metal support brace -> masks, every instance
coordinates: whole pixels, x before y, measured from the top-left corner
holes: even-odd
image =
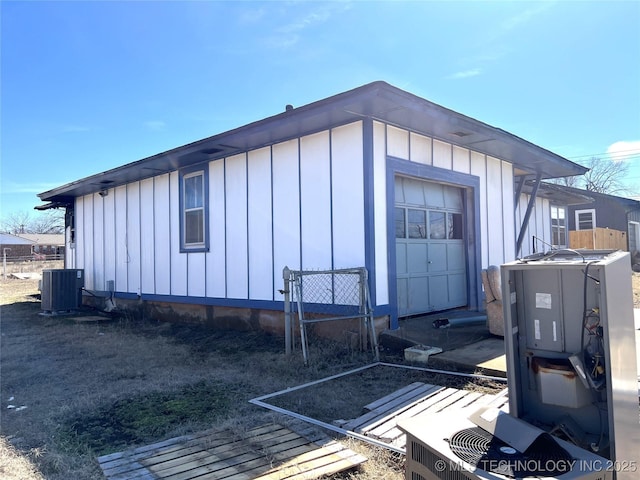
[[[520,230],[517,240],[516,247],[516,256],[518,256],[521,250],[522,244],[527,226],[534,206],[537,194],[541,181],[541,173],[538,173],[535,182],[533,190],[530,197]]]

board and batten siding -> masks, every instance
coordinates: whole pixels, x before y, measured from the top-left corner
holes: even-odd
[[[515,236],[513,168],[511,163],[446,142],[393,126],[374,121],[374,158],[376,186],[383,184],[385,172],[380,159],[385,155],[453,172],[475,176],[479,179],[479,202],[481,250],[481,261],[483,268],[492,265],[499,265],[515,258]],[[383,198],[376,192],[376,225],[383,210],[382,206]],[[383,253],[376,243],[376,264],[379,265]],[[381,241],[377,231],[376,242]]]
[[[205,298],[234,300],[281,301],[282,270],[285,265],[293,269],[324,269],[360,266],[365,264],[365,220],[363,142],[363,123],[359,121],[346,125],[248,152],[208,162],[209,194],[208,200],[210,247],[208,252],[180,253],[179,172],[175,171],[110,189],[107,195],[91,194],[76,198],[75,204],[75,244],[72,253],[75,268],[85,268],[85,286],[88,290],[105,291],[110,280],[114,280],[116,292],[164,300],[187,298]]]
[[[535,200],[528,223],[525,229],[525,233],[519,257],[523,257],[534,253],[548,250],[549,246],[552,242],[551,227],[551,206],[549,200],[538,197]],[[527,209],[531,196],[528,194],[521,194],[516,213],[516,225],[521,225]],[[535,252],[534,251],[534,236],[541,241],[536,241]],[[567,242],[568,240],[568,231],[567,233]]]

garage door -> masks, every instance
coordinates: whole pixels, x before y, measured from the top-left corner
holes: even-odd
[[[466,250],[464,242],[463,194],[462,189],[447,185],[419,180],[407,177],[395,176],[395,216],[396,262],[398,305],[399,316],[407,316],[458,307],[467,305]]]

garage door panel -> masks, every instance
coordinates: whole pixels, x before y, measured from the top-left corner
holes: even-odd
[[[396,240],[396,273],[398,312],[400,316],[413,315],[463,306],[467,304],[466,250],[464,236],[464,218],[462,189],[452,186],[411,178],[395,176],[395,203],[394,224]]]
[[[428,270],[430,273],[437,272],[443,272],[447,271],[447,245],[443,243],[436,243],[430,242],[428,248]]]
[[[398,241],[396,244],[396,269],[398,275],[403,275],[407,273],[407,247],[406,243]]]
[[[467,300],[466,293],[466,273],[460,273],[458,274],[452,274],[448,275],[448,281],[449,301],[453,303],[459,303],[464,302],[465,304]]]
[[[423,311],[429,308],[430,302],[429,303],[430,292],[429,285],[430,277],[422,276],[417,276],[415,277],[411,277],[409,283],[408,296],[409,310],[410,312],[419,311]]]
[[[449,291],[447,275],[437,275],[429,277],[428,287],[429,295],[432,301],[431,304],[431,309],[436,310],[446,308],[450,302],[449,301]]]
[[[447,264],[448,270],[465,270],[465,252],[463,244],[457,244],[451,243],[447,245],[446,257],[447,259]]]
[[[428,248],[426,243],[409,243],[407,246],[407,269],[409,273],[424,273],[427,269],[427,252]]]

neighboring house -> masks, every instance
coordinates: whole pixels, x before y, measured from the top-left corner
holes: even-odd
[[[21,236],[5,233],[0,233],[0,254],[8,258],[25,257],[29,257],[32,255],[35,242],[32,240],[27,239]]]
[[[364,266],[368,269],[372,302],[376,317],[386,318],[395,329],[398,317],[454,308],[480,309],[484,301],[479,272],[486,266],[510,261],[531,249],[525,240],[533,216],[551,214],[551,201],[537,194],[542,179],[584,174],[587,169],[516,136],[440,106],[380,81],[298,108],[288,107],[280,114],[41,193],[39,197],[52,208],[67,206],[67,268],[84,268],[86,288],[99,295],[113,288],[116,300],[134,300],[151,308],[156,315],[197,317],[209,322],[221,319],[260,325],[282,325],[282,268],[313,270]],[[542,241],[552,243],[550,228],[539,228]],[[528,194],[525,185],[530,179],[535,181]]]
[[[640,253],[640,201],[628,198],[562,186],[562,190],[572,194],[579,194],[591,197],[593,201],[570,206],[567,213],[568,227],[571,232],[592,231],[600,237],[600,229],[608,229],[612,231],[611,235],[616,237],[619,241],[621,249],[629,251],[632,255]],[[593,248],[602,248],[597,243]],[[578,248],[584,245],[571,245]]]
[[[33,241],[33,253],[39,255],[39,256],[64,255],[65,245],[65,234],[19,234],[20,237]]]

